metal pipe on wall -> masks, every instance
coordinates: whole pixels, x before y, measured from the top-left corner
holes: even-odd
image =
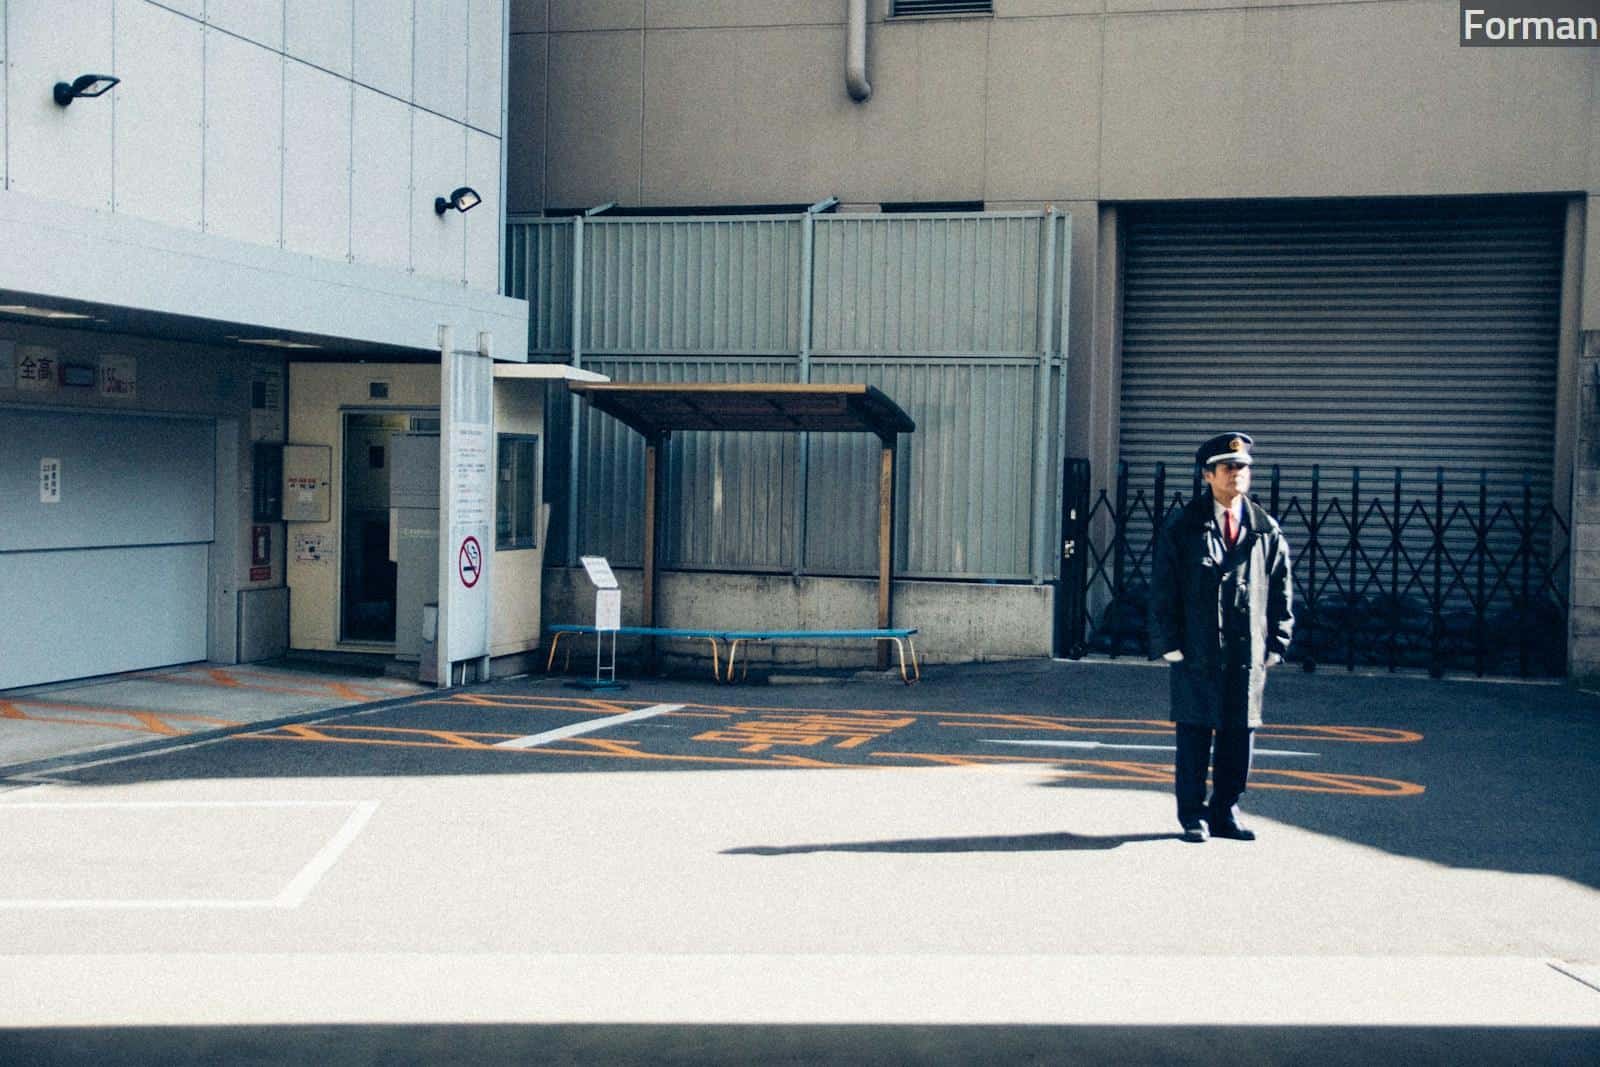
[[[872,88],[867,76],[866,0],[849,0],[847,22],[846,86],[851,99],[859,103],[865,103],[871,96]]]

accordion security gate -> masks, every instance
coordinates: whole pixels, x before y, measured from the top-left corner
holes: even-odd
[[[1426,669],[1436,677],[1448,670],[1486,675],[1557,676],[1565,671],[1570,541],[1568,521],[1539,496],[1530,474],[1517,493],[1493,493],[1487,470],[1464,486],[1451,481],[1443,467],[1431,472],[1348,468],[1336,474],[1316,465],[1292,479],[1308,488],[1303,494],[1285,492],[1289,473],[1277,467],[1259,470],[1252,495],[1283,524],[1293,556],[1296,634],[1289,658],[1311,671],[1320,665]],[[1064,563],[1058,622],[1067,654],[1149,655],[1145,631],[1153,535],[1165,515],[1201,490],[1197,469],[1170,472],[1163,464],[1134,473],[1126,462],[1119,464],[1112,484],[1091,494],[1088,461],[1068,461],[1063,530],[1071,549]]]

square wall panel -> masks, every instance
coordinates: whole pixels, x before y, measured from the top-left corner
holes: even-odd
[[[290,56],[346,77],[352,74],[354,0],[285,0],[285,52]]]
[[[544,186],[545,165],[547,74],[546,38],[542,35],[513,34],[511,39],[508,96],[505,136],[507,153],[506,190],[508,212],[519,213],[542,211],[545,203]]]
[[[501,119],[503,72],[503,5],[501,0],[469,0],[467,96],[468,104],[467,121],[475,128],[496,136],[502,136]]]
[[[206,21],[211,25],[255,43],[277,50],[283,49],[284,0],[206,0]]]
[[[361,84],[403,100],[410,100],[412,91],[413,33],[412,4],[390,0],[354,0],[354,78]]]
[[[6,58],[6,20],[0,16],[0,117],[6,115],[6,93],[8,77]],[[6,123],[0,118],[0,189],[4,189],[6,178],[6,148],[7,132]]]
[[[202,227],[204,27],[198,22],[141,0],[116,0],[118,72],[123,81],[113,91],[116,96],[115,211],[196,231]]]
[[[92,100],[77,100],[65,109],[53,103],[52,85],[88,72],[116,74],[112,34],[112,0],[76,0],[68,5],[37,2],[11,3],[5,13],[7,23],[6,112],[9,184],[12,190],[98,210],[111,208],[114,92]]]
[[[211,28],[206,33],[205,230],[210,233],[263,245],[278,246],[281,242],[283,94],[283,57],[278,53]]]
[[[458,121],[465,121],[467,96],[467,35],[468,19],[465,6],[455,0],[415,0],[414,60],[413,99],[418,106]]]
[[[499,254],[501,234],[500,221],[501,197],[499,191],[501,140],[472,129],[467,130],[467,182],[483,196],[483,202],[463,217],[466,224],[466,264],[465,281],[470,288],[491,293],[499,292]]]
[[[411,109],[403,103],[358,85],[353,90],[352,122],[353,138],[351,204],[351,257],[354,261],[405,270],[410,267],[410,237],[413,224],[411,194]],[[430,206],[427,221],[433,220]]]
[[[448,195],[459,186],[477,184],[465,180],[465,126],[424,111],[414,110],[412,237],[412,267],[417,275],[460,282],[464,272],[466,214],[450,210],[439,216],[434,210],[435,197]],[[486,205],[480,204],[468,214],[486,210]]]
[[[350,217],[352,113],[352,84],[337,76],[291,59],[285,64],[284,248],[330,259],[347,259],[350,249]]]

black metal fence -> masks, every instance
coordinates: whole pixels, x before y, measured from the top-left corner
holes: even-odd
[[[1525,475],[1508,483],[1501,472],[1451,473],[1439,467],[1430,477],[1398,469],[1375,478],[1358,468],[1327,477],[1320,466],[1288,473],[1277,467],[1259,471],[1252,496],[1284,526],[1293,559],[1297,629],[1289,658],[1310,671],[1321,665],[1426,669],[1436,677],[1448,670],[1488,675],[1560,675],[1565,672],[1570,542],[1568,523]],[[1183,472],[1187,485],[1175,491],[1164,464],[1137,482],[1125,462],[1118,465],[1115,481],[1092,497],[1088,462],[1068,461],[1057,628],[1059,654],[1147,655],[1146,624],[1153,535],[1169,512],[1203,490],[1198,469]]]

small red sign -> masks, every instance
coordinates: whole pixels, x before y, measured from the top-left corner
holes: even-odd
[[[270,565],[266,566],[252,567],[249,572],[249,580],[253,582],[271,581],[272,573]]]
[[[476,585],[482,573],[482,553],[480,544],[474,536],[468,536],[463,541],[458,552],[458,572],[464,587],[471,588]]]

